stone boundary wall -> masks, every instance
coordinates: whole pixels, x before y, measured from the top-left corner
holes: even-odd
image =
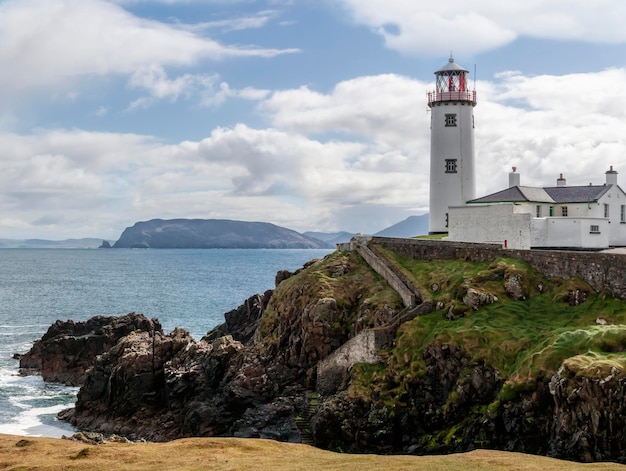
[[[369,329],[360,333],[346,342],[326,358],[318,362],[317,369],[316,391],[323,395],[335,393],[342,385],[348,381],[350,374],[350,368],[356,363],[378,363],[380,360],[376,353],[381,349],[389,345],[392,340],[387,329]]]
[[[403,301],[405,307],[414,307],[417,303],[417,296],[388,265],[384,259],[378,256],[367,247],[366,243],[358,243],[358,242],[353,245],[355,249],[371,267],[375,271],[384,278],[395,291],[399,294]]]
[[[605,291],[617,298],[626,300],[626,255],[597,252],[592,252],[557,250],[526,250],[504,249],[500,245],[490,244],[452,242],[438,240],[408,239],[377,237],[372,237],[368,242],[380,245],[403,256],[422,260],[445,259],[457,259],[475,262],[489,262],[504,256],[519,259],[528,263],[544,275],[548,277],[579,278],[587,282],[598,292]]]

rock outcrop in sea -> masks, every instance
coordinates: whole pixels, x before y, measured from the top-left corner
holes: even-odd
[[[97,356],[109,351],[119,340],[133,332],[139,331],[150,332],[162,332],[161,324],[155,319],[149,320],[144,315],[133,313],[118,317],[96,316],[84,322],[64,321],[58,321],[51,325],[42,338],[36,341],[31,349],[25,355],[19,355],[19,366],[22,374],[40,374],[45,381],[62,383],[71,386],[77,386],[84,383],[86,371],[93,366]]]
[[[275,289],[249,298],[237,309],[225,315],[225,322],[197,341],[181,328],[167,334],[153,326],[131,332],[93,361],[78,394],[77,406],[59,415],[82,430],[160,441],[191,436],[259,437],[314,444],[325,449],[364,453],[445,453],[465,451],[482,447],[552,456],[572,460],[626,462],[626,325],[626,311],[622,303],[592,289],[579,279],[547,279],[519,260],[501,258],[491,262],[437,261],[412,261],[387,252],[388,259],[421,292],[418,305],[406,309],[397,293],[354,252],[336,252],[293,273],[279,272]]]

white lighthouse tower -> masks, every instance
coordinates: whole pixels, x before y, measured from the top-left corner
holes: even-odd
[[[429,231],[432,234],[448,232],[448,207],[464,205],[468,201],[475,198],[474,145],[474,122],[473,109],[476,105],[476,91],[468,89],[468,71],[454,62],[451,56],[447,65],[435,72],[436,80],[436,90],[428,93],[428,105],[431,110],[430,198]]]

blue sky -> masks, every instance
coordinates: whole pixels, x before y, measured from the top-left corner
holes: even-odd
[[[0,238],[41,238],[100,237],[115,240],[129,224],[154,218],[223,218],[270,222],[298,230],[375,232],[409,216],[428,212],[429,120],[425,95],[434,85],[433,72],[446,63],[450,53],[469,71],[477,89],[476,126],[478,196],[504,188],[511,166],[516,165],[525,185],[551,185],[562,172],[571,184],[602,183],[609,164],[626,175],[626,28],[626,3],[619,0],[528,0],[522,3],[491,0],[429,2],[418,0],[0,0],[0,165]]]

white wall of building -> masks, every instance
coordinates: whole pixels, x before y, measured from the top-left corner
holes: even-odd
[[[612,226],[606,218],[574,217],[535,217],[536,204],[521,204],[503,203],[501,204],[481,205],[449,208],[449,231],[448,240],[455,241],[485,243],[498,243],[504,245],[505,240],[508,248],[525,249],[547,247],[564,247],[594,249],[608,248]],[[626,223],[620,226],[626,229]]]
[[[533,218],[531,222],[532,246],[538,248],[542,247],[565,248],[606,249],[609,245],[609,224],[608,220],[601,218],[550,217],[546,218]],[[591,227],[595,225],[593,232]]]
[[[619,186],[615,185],[611,185],[609,191],[604,195],[600,199],[594,213],[598,215],[597,217],[604,217],[604,206],[606,203],[609,207],[610,234],[609,241],[611,246],[626,246],[626,196]]]
[[[506,204],[501,204],[459,207],[449,207],[449,225],[448,240],[455,241],[485,243],[498,243],[503,245],[506,239],[508,248],[531,249],[531,223],[532,215],[527,212],[528,207]]]

